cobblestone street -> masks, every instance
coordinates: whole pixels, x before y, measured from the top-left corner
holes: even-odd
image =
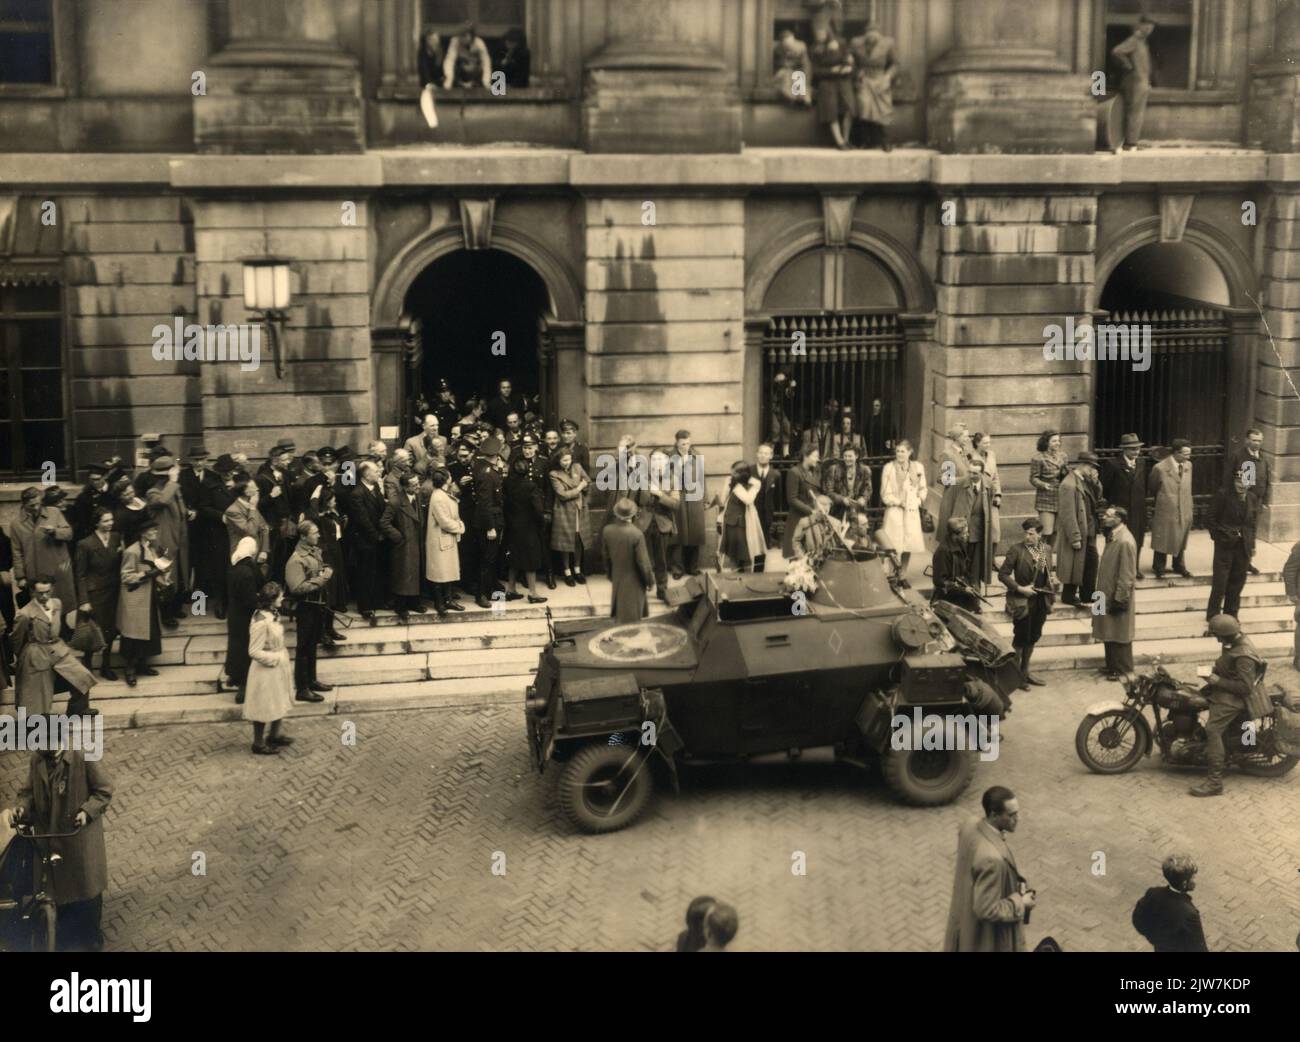
[[[1223,799],[1195,800],[1183,795],[1193,776],[1144,764],[1127,777],[1090,776],[1073,753],[1073,731],[1087,706],[1119,690],[1096,680],[1062,678],[1018,700],[999,762],[981,765],[960,804],[928,811],[899,807],[878,782],[849,767],[714,769],[691,774],[680,798],[663,791],[637,827],[600,838],[574,833],[552,800],[553,767],[542,780],[530,769],[520,710],[387,712],[356,716],[356,747],[343,746],[341,716],[290,723],[298,742],[277,760],[252,757],[243,725],[182,726],[107,733],[105,762],[118,787],[106,822],[111,881],[104,912],[108,946],[114,950],[376,949],[653,950],[672,944],[688,899],[706,892],[734,902],[741,914],[740,948],[934,950],[940,946],[949,899],[957,827],[990,783],[1008,784],[1021,798],[1021,822],[1012,844],[1022,871],[1040,893],[1029,937],[1056,936],[1067,950],[1142,950],[1128,913],[1145,888],[1160,882],[1159,859],[1175,848],[1191,850],[1203,866],[1196,895],[1211,950],[1290,950],[1300,924],[1299,773],[1277,782],[1230,774]],[[11,803],[24,757],[10,754],[0,767],[0,798]],[[796,851],[806,855],[806,876],[791,873]],[[206,876],[190,872],[198,853],[206,857]],[[1092,874],[1098,854],[1105,855],[1105,875]]]

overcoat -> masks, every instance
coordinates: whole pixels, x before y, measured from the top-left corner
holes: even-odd
[[[1183,464],[1180,477],[1177,458],[1172,453],[1150,469],[1149,490],[1155,501],[1151,525],[1151,547],[1157,553],[1178,555],[1183,552],[1193,520],[1193,472],[1191,462]]]
[[[121,570],[121,587],[118,604],[117,627],[124,638],[145,641],[151,638],[151,617],[154,609],[155,585],[168,585],[163,579],[169,579],[176,566],[170,548],[159,545],[147,551],[140,542],[135,542],[123,551]],[[162,574],[153,563],[161,553],[174,561]]]
[[[754,475],[760,482],[760,489],[755,501],[755,505],[766,541],[770,546],[773,528],[780,495],[780,475],[776,468],[769,464],[766,474],[759,474],[757,464],[754,468]]]
[[[442,489],[435,489],[430,497],[426,533],[426,578],[433,583],[454,583],[460,580],[459,558],[457,545],[465,531],[465,525],[460,518],[458,503]]]
[[[54,676],[56,672],[79,691],[88,692],[98,681],[80,662],[73,651],[58,637],[62,621],[62,607],[57,598],[51,597],[48,606],[53,618],[52,622],[34,599],[16,612],[12,640],[17,666],[15,682],[16,688],[16,705],[26,707],[28,714],[50,714],[53,710]]]
[[[53,578],[53,593],[65,606],[74,609],[77,604],[71,554],[72,529],[57,506],[44,506],[34,522],[22,512],[10,525],[15,587],[20,580],[26,580],[29,586],[42,575]],[[53,528],[53,536],[47,533],[44,528]]]
[[[708,498],[705,463],[701,454],[692,452],[686,458],[675,452],[670,458],[672,468],[670,472],[679,480],[680,488],[674,487],[680,497],[676,519],[677,531],[674,542],[682,546],[703,546],[706,540],[705,515]]]
[[[924,504],[926,493],[926,480],[923,465],[913,460],[909,462],[906,469],[900,467],[896,460],[882,466],[880,499],[885,508],[881,528],[892,547],[899,552],[924,552],[925,538],[920,519],[920,507]],[[945,533],[942,529],[934,534],[941,540]]]
[[[787,511],[782,539],[782,554],[787,559],[794,558],[794,531],[799,521],[811,514],[815,507],[815,498],[822,490],[822,478],[818,471],[807,469],[802,463],[787,471],[785,481]]]
[[[1136,542],[1147,532],[1146,500],[1150,466],[1149,461],[1141,456],[1137,456],[1132,471],[1127,467],[1123,458],[1108,460],[1104,466],[1102,476],[1103,495],[1109,504],[1122,508],[1127,512],[1128,518],[1126,525]]]
[[[170,573],[174,584],[184,588],[189,576],[189,546],[187,512],[188,508],[181,492],[179,483],[170,481],[149,489],[145,497],[150,516],[159,526],[157,544],[168,548],[174,563]]]
[[[508,566],[523,572],[536,571],[544,567],[548,550],[542,540],[545,506],[541,485],[526,474],[518,474],[512,469],[505,482],[504,506],[506,521],[505,548]]]
[[[646,545],[644,534],[631,522],[614,521],[606,525],[602,531],[602,540],[606,573],[612,583],[611,616],[620,622],[635,622],[645,617],[648,611],[647,590],[654,585],[653,568]]]
[[[937,525],[937,533],[947,533],[947,522],[952,517],[969,518],[976,503],[976,494],[969,477],[946,487],[942,498]],[[987,481],[981,481],[979,496],[983,501],[985,523],[981,542],[983,546],[983,573],[979,578],[985,584],[991,582],[994,550],[997,540],[992,523],[993,517],[991,488]]]
[[[224,562],[228,561],[223,514],[225,505],[225,490],[221,478],[212,470],[204,469],[201,479],[192,467],[186,467],[179,476],[181,495],[188,508],[195,511],[196,518],[188,524],[188,542],[190,562],[193,568],[195,587],[202,590],[210,597],[219,595],[222,591],[219,581],[224,575]]]
[[[424,533],[423,524],[426,507],[418,493],[412,502],[405,492],[399,491],[390,497],[379,522],[381,530],[392,545],[389,554],[389,590],[394,596],[419,597],[424,571]]]
[[[231,683],[242,686],[246,680],[249,666],[249,640],[252,617],[256,610],[257,594],[266,579],[263,571],[252,558],[244,558],[229,569],[227,579],[227,627],[228,635],[225,672]]]
[[[1056,545],[1057,575],[1063,584],[1080,585],[1083,581],[1087,546],[1090,541],[1095,542],[1095,522],[1089,508],[1089,499],[1081,477],[1074,469],[1070,470],[1060,483],[1057,492]],[[1081,549],[1074,549],[1072,543],[1076,539],[1082,542]]]
[[[1002,835],[984,819],[975,819],[960,827],[954,884],[943,950],[951,952],[1011,952],[1024,950],[1023,920],[1024,902],[1018,888],[1022,880],[1011,852]]]
[[[261,723],[273,723],[289,715],[293,707],[293,670],[284,637],[284,626],[275,612],[258,610],[251,624],[248,653],[251,660],[246,685],[246,694],[242,714],[245,720]]]
[[[1098,568],[1096,590],[1103,594],[1105,611],[1092,616],[1092,629],[1094,641],[1131,643],[1135,636],[1135,619],[1136,605],[1135,590],[1137,555],[1136,542],[1126,527],[1122,525],[1114,530],[1103,551]],[[1117,613],[1114,607],[1127,603],[1127,610]]]
[[[41,754],[31,753],[27,781],[18,794],[18,803],[23,809],[26,820],[39,832],[68,832],[73,831],[78,810],[86,813],[89,822],[74,837],[48,840],[50,853],[61,855],[62,859],[53,875],[55,904],[60,905],[93,899],[108,887],[108,875],[102,816],[112,799],[113,783],[99,761],[88,761],[80,750],[66,750],[53,759]]]
[[[78,598],[77,604],[90,603],[95,622],[106,632],[116,627],[117,607],[121,582],[120,567],[123,548],[119,534],[110,531],[107,547],[94,532],[77,544],[75,569]]]
[[[574,552],[576,540],[580,538],[585,547],[589,542],[589,512],[586,501],[587,491],[578,492],[578,486],[582,481],[589,480],[586,471],[578,464],[574,462],[568,470],[558,468],[550,470],[548,474],[554,495],[551,549],[564,552]]]

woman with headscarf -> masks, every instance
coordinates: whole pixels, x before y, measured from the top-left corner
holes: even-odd
[[[151,517],[141,523],[139,538],[123,551],[121,567],[121,587],[118,604],[117,627],[121,635],[121,652],[125,662],[125,681],[134,688],[137,675],[157,676],[157,670],[144,664],[145,660],[161,653],[161,604],[171,596],[172,574],[175,567],[172,551],[159,542],[159,523]]]
[[[265,584],[257,594],[257,607],[251,623],[247,653],[250,660],[244,705],[243,718],[253,723],[254,737],[252,752],[261,755],[278,754],[281,747],[292,744],[292,739],[282,734],[282,720],[292,711],[294,699],[294,676],[284,638],[284,627],[279,615],[285,593],[280,585],[272,581]]]
[[[265,574],[259,562],[259,544],[252,536],[243,536],[230,557],[231,566],[228,572],[227,599],[227,624],[228,638],[224,670],[225,680],[237,691],[236,704],[244,703],[249,661],[249,640],[252,617],[257,607],[257,594],[265,581]],[[219,678],[218,691],[229,690]]]
[[[541,538],[544,521],[545,504],[542,490],[533,477],[533,466],[527,458],[519,457],[511,466],[504,488],[504,505],[506,524],[506,557],[508,568],[507,593],[515,594],[518,576],[522,573],[528,586],[528,604],[544,603],[547,598],[537,595],[536,572],[545,567],[547,552]]]

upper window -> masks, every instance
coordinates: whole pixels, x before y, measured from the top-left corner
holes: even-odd
[[[774,39],[779,39],[782,32],[787,29],[793,30],[797,38],[805,43],[810,42],[813,22],[819,11],[824,10],[842,37],[857,35],[872,18],[877,0],[845,0],[837,7],[826,7],[823,0],[778,0],[775,4]]]
[[[1122,79],[1123,71],[1110,52],[1131,35],[1143,14],[1157,23],[1146,42],[1151,58],[1151,87],[1159,89],[1187,90],[1196,87],[1196,24],[1199,5],[1193,0],[1107,0],[1105,8],[1104,42],[1105,68],[1109,93],[1114,93]]]
[[[0,0],[0,84],[52,84],[54,80],[53,45],[53,0]]]
[[[67,467],[62,351],[62,311],[59,286],[47,284],[27,285],[0,284],[0,432],[0,475],[12,477],[38,475],[49,461],[62,473]]]
[[[524,36],[526,13],[526,0],[422,0],[422,31],[433,30],[441,36],[442,56],[448,54],[456,32],[468,23],[474,24],[478,36],[486,46],[493,70],[503,69],[511,86],[527,86],[528,70],[518,68],[526,60],[527,46]],[[474,77],[463,65],[457,70],[456,79],[467,85]]]

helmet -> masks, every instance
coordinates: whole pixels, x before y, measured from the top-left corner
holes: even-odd
[[[1237,619],[1232,616],[1220,613],[1209,620],[1208,628],[1214,637],[1220,640],[1237,637],[1241,632],[1241,628]]]

